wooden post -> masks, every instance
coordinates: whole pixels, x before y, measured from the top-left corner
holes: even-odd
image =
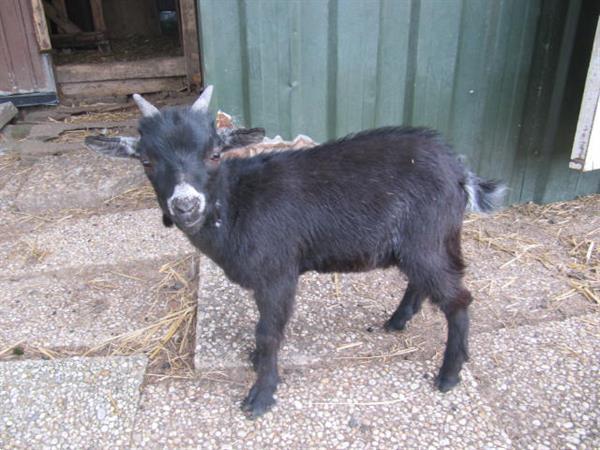
[[[54,5],[50,3],[46,0],[42,0],[44,9],[46,15],[62,32],[70,34],[79,33],[82,31],[79,27],[69,20],[67,16],[62,16],[60,11],[54,7]]]
[[[46,18],[43,5],[41,0],[31,0],[33,16],[33,22],[36,39],[40,52],[46,52],[52,50],[52,47],[49,35]]]
[[[100,31],[104,32],[106,29],[102,4],[102,0],[90,0],[90,4],[92,15],[93,22],[95,31]]]
[[[181,38],[184,56],[186,61],[186,65],[187,79],[190,87],[193,91],[195,87],[199,87],[201,82],[200,64],[197,21],[196,18],[196,2],[193,0],[179,0],[179,16],[181,31]]]

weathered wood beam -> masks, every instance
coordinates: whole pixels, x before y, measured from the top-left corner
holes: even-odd
[[[46,0],[43,0],[43,4],[46,17],[55,23],[59,30],[65,33],[71,34],[72,33],[80,33],[82,30],[65,16],[63,16],[57,8]]]
[[[146,59],[138,61],[105,63],[97,64],[74,64],[60,65],[55,67],[55,74],[58,83],[66,83],[100,81],[115,80],[134,79],[155,78],[181,76],[185,76],[186,72],[185,57],[163,57],[159,58]]]
[[[198,32],[196,14],[196,4],[195,0],[179,0],[179,16],[182,45],[185,59],[188,82],[191,88],[193,86],[199,87],[201,83],[200,60],[199,53]]]
[[[31,0],[33,15],[33,22],[36,39],[40,52],[46,52],[52,50],[52,46],[48,30],[47,21],[42,0]]]

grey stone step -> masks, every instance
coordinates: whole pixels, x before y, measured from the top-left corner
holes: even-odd
[[[140,186],[144,183],[146,179],[140,164],[131,159],[111,158],[101,156],[89,150],[85,149],[67,153],[61,153],[55,156],[44,156],[35,163],[27,175],[27,179],[22,185],[15,201],[15,205],[20,211],[36,213],[47,210],[52,211],[67,209],[83,208],[87,209],[101,206],[103,202],[128,189]]]
[[[368,274],[339,275],[339,297],[333,275],[307,274],[301,278],[297,295],[296,310],[286,332],[286,340],[281,352],[281,360],[284,365],[310,364],[354,356],[393,353],[413,347],[398,335],[383,332],[381,325],[397,304],[402,288],[405,284],[397,273],[379,271]],[[254,328],[257,318],[256,308],[251,294],[228,280],[220,268],[203,256],[200,263],[199,278],[195,365],[199,370],[216,369],[248,365],[248,355],[254,344]],[[443,338],[441,328],[438,340]]]
[[[493,409],[478,393],[475,382],[466,370],[462,385],[445,395],[433,390],[431,379],[436,366],[428,362],[413,362],[394,360],[387,364],[381,361],[324,368],[307,368],[285,371],[277,394],[278,403],[272,411],[255,421],[247,420],[238,407],[253,379],[250,373],[242,380],[172,382],[146,386],[142,394],[141,408],[133,431],[132,448],[215,448],[248,449],[283,448],[292,450],[314,448],[356,449],[403,448],[503,449],[510,448],[510,440],[498,425]]]
[[[75,358],[47,361],[0,362],[0,448],[127,448],[139,400],[139,392],[146,364],[145,356],[105,358]]]
[[[399,304],[407,283],[396,269],[357,274],[339,274],[337,283],[332,275],[306,274],[301,277],[296,298],[296,309],[287,329],[281,359],[284,365],[331,363],[349,358],[407,354],[408,358],[427,359],[443,351],[446,338],[446,321],[439,309],[427,304],[402,333],[385,333],[382,326]],[[471,329],[473,335],[502,328],[560,319],[593,311],[594,305],[580,297],[574,296],[559,304],[552,303],[552,296],[570,289],[569,283],[535,261],[523,261],[516,272],[514,267],[499,268],[503,260],[486,258],[487,250],[466,244],[472,259],[482,261],[468,268],[467,283],[476,299],[471,307]],[[199,278],[195,365],[201,370],[248,366],[248,355],[254,344],[254,328],[257,318],[256,307],[250,293],[227,280],[221,269],[203,256],[200,263]],[[492,281],[496,287],[489,292],[487,285]],[[515,280],[515,274],[521,275],[526,282]]]
[[[0,280],[0,349],[20,343],[34,349],[38,347],[56,350],[60,349],[93,348],[118,335],[146,327],[167,314],[168,308],[163,292],[157,286],[166,275],[159,272],[162,265],[172,261],[159,260],[122,266],[101,266],[88,271],[38,275],[26,279]]]
[[[482,334],[473,338],[469,368],[477,380],[481,394],[494,406],[499,426],[506,430],[513,441],[515,448],[600,449],[600,354],[598,350],[600,323],[600,313],[534,326],[526,326]]]
[[[148,209],[75,219],[65,220],[37,233],[26,234],[13,241],[0,242],[0,279],[14,278],[69,269],[81,269],[87,266],[123,264],[134,261],[167,258],[189,253],[193,248],[183,234],[172,228],[166,228],[162,225],[161,212],[157,209]]]

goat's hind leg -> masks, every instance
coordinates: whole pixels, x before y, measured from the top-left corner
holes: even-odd
[[[277,364],[278,352],[283,339],[285,326],[292,312],[297,278],[289,277],[270,284],[267,287],[255,290],[255,298],[260,316],[256,328],[256,348],[250,357],[257,375],[256,381],[242,403],[242,409],[249,413],[251,417],[257,417],[268,411],[275,402],[273,395],[276,390],[279,380]]]
[[[416,285],[415,285],[409,281],[408,285],[401,302],[390,318],[385,323],[383,328],[387,331],[400,331],[404,329],[408,321],[420,310],[422,303],[426,296],[421,290],[417,289]]]
[[[459,374],[462,368],[464,362],[468,361],[468,340],[469,326],[468,305],[472,302],[472,297],[469,291],[465,288],[461,287],[456,295],[449,301],[439,304],[447,319],[448,335],[442,366],[435,381],[436,385],[441,392],[447,392],[460,382]]]

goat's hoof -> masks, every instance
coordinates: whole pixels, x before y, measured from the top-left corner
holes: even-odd
[[[259,390],[255,387],[252,387],[247,397],[243,401],[241,407],[242,411],[246,412],[249,418],[254,419],[259,417],[271,409],[276,402],[271,393],[263,390]]]
[[[257,371],[258,363],[258,351],[255,349],[254,348],[251,352],[250,350],[249,359],[255,372]]]
[[[403,320],[401,321],[395,321],[391,319],[390,319],[385,322],[383,327],[385,331],[390,332],[401,331],[405,329],[406,325],[407,322]]]
[[[450,391],[454,387],[460,382],[460,376],[446,376],[438,375],[435,379],[435,385],[440,392],[444,393]]]

